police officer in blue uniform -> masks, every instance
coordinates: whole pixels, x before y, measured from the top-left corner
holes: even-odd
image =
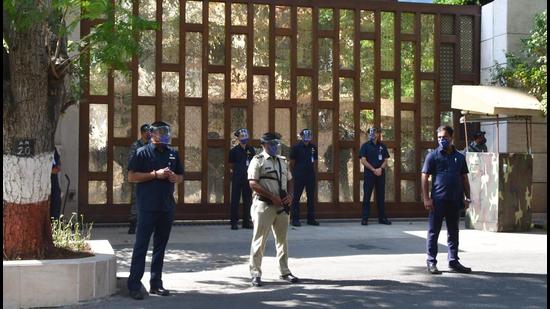
[[[301,226],[299,213],[300,199],[304,189],[306,189],[307,201],[307,224],[318,226],[319,222],[315,220],[314,206],[315,180],[314,164],[318,159],[318,153],[317,146],[312,143],[312,131],[306,128],[301,131],[300,134],[301,141],[292,147],[290,153],[290,168],[294,178],[294,190],[292,206],[292,225],[297,227]]]
[[[460,210],[469,207],[470,199],[470,189],[468,177],[468,169],[464,155],[457,151],[452,143],[453,129],[449,126],[442,126],[437,129],[437,135],[439,147],[427,155],[422,170],[422,189],[424,206],[429,212],[429,226],[427,238],[427,269],[430,274],[441,274],[437,267],[438,239],[444,217],[445,217],[448,236],[447,240],[448,246],[448,258],[449,268],[453,271],[463,273],[470,273],[472,269],[462,265],[458,260],[459,228]],[[432,180],[431,197],[428,193],[428,179],[431,174]]]
[[[150,139],[150,129],[149,124],[143,124],[140,128],[140,133],[141,135],[139,139],[134,142],[131,146],[130,151],[128,157],[128,164],[132,159],[132,158],[136,153],[138,149],[149,143]],[[128,234],[135,234],[136,227],[137,223],[137,213],[135,199],[135,185],[132,189],[132,196],[130,213],[129,220],[129,227]]]
[[[238,207],[242,193],[243,205],[243,220],[242,227],[248,229],[254,228],[251,222],[250,211],[252,200],[252,191],[248,183],[247,174],[248,167],[255,154],[255,149],[248,144],[249,140],[249,131],[245,128],[241,128],[234,131],[234,136],[238,139],[239,143],[230,150],[229,155],[229,162],[233,172],[232,177],[231,204],[231,230],[238,230]]]
[[[373,127],[369,129],[369,140],[361,146],[359,155],[361,164],[364,165],[364,186],[363,184],[364,195],[361,225],[368,225],[368,220],[370,208],[370,199],[372,194],[373,188],[376,190],[376,202],[378,210],[378,222],[381,224],[391,225],[391,221],[387,219],[384,208],[385,192],[385,169],[387,165],[387,160],[389,157],[389,153],[386,146],[381,141],[381,129]]]
[[[152,139],[150,143],[138,149],[129,164],[129,171],[128,178],[130,182],[136,183],[136,204],[138,215],[136,238],[133,250],[129,277],[127,284],[131,297],[135,299],[143,299],[141,280],[145,269],[145,261],[150,239],[153,232],[153,253],[151,265],[150,288],[149,293],[164,296],[169,295],[169,291],[164,288],[161,281],[164,256],[172,225],[175,207],[174,190],[174,184],[183,182],[183,168],[177,151],[168,146],[170,142],[170,127],[166,122],[156,121],[151,126]]]

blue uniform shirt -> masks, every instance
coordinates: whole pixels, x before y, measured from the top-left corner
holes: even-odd
[[[314,169],[314,162],[318,160],[318,153],[317,146],[310,142],[307,146],[302,140],[291,148],[290,155],[290,159],[295,161],[294,164],[294,170],[292,171],[295,177],[297,176],[301,176],[310,174],[313,175]]]
[[[368,163],[374,168],[379,168],[383,164],[384,160],[390,157],[389,153],[386,146],[382,143],[375,144],[374,141],[371,140],[366,142],[361,146],[359,154],[359,158],[365,157]],[[367,173],[373,174],[373,172],[365,167],[364,171],[366,177]]]
[[[153,180],[137,183],[136,190],[136,206],[138,210],[151,212],[164,211],[173,211],[175,206],[175,200],[173,196],[174,190],[174,184],[166,179],[155,179]],[[183,168],[177,151],[170,147],[166,147],[164,151],[157,150],[154,144],[151,143],[139,148],[129,163],[128,170],[136,172],[149,173],[155,170],[161,169],[168,167],[177,175],[183,175]]]
[[[463,174],[469,173],[465,158],[466,157],[455,149],[448,155],[441,147],[439,147],[427,155],[422,169],[422,173],[432,175],[432,186],[431,197],[435,200],[452,201],[457,202],[461,201],[463,196],[463,185],[462,178]]]
[[[246,178],[247,174],[248,167],[251,161],[255,154],[255,149],[249,145],[244,148],[239,144],[238,144],[232,148],[229,153],[229,157],[228,161],[233,164],[233,178],[242,178],[242,177]]]

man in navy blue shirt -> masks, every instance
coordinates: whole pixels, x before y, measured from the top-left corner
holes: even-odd
[[[242,227],[248,229],[254,228],[251,222],[250,211],[252,200],[252,191],[248,183],[247,174],[248,167],[255,154],[254,148],[248,145],[249,139],[249,131],[245,128],[240,128],[235,131],[234,134],[240,142],[229,151],[229,162],[233,172],[232,177],[231,204],[231,230],[238,230],[238,207],[242,193],[243,207],[243,220]]]
[[[386,146],[381,141],[381,129],[373,127],[369,129],[369,140],[361,146],[359,154],[361,164],[364,165],[364,182],[363,186],[364,194],[361,225],[368,225],[368,220],[370,208],[370,199],[372,194],[373,188],[376,190],[376,202],[378,210],[378,220],[380,224],[390,225],[391,221],[387,219],[384,208],[385,194],[385,169],[387,165],[387,160],[390,156]]]
[[[315,220],[314,205],[315,201],[314,197],[315,189],[315,174],[314,165],[318,158],[317,146],[311,143],[312,137],[312,131],[308,129],[303,129],[300,133],[301,142],[299,142],[291,148],[290,157],[290,168],[294,178],[294,190],[292,206],[292,225],[297,227],[301,225],[299,211],[300,198],[305,186],[307,199],[307,224],[310,225],[318,226],[319,222]]]
[[[174,216],[175,205],[174,192],[174,184],[183,182],[183,168],[177,151],[167,145],[170,143],[170,126],[162,121],[157,121],[151,124],[151,143],[140,148],[132,158],[128,168],[129,172],[128,177],[129,181],[136,183],[136,207],[138,212],[137,223],[136,241],[134,245],[130,270],[130,274],[127,284],[131,297],[135,299],[143,299],[141,280],[145,269],[145,259],[151,236],[154,231],[153,253],[151,265],[150,288],[149,293],[165,296],[169,295],[169,291],[164,288],[161,281],[164,255]]]
[[[460,264],[458,255],[460,210],[469,207],[470,199],[470,188],[468,178],[468,170],[465,157],[452,146],[453,130],[450,126],[442,126],[437,129],[437,135],[439,147],[427,155],[422,170],[422,187],[424,206],[429,212],[429,226],[427,238],[427,269],[430,274],[441,274],[437,267],[438,239],[444,217],[445,217],[448,234],[448,263],[451,270],[462,273],[470,273],[471,269]],[[431,197],[428,193],[428,179],[431,174],[432,180]]]

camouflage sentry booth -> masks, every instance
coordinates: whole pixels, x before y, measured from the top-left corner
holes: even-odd
[[[528,230],[531,224],[532,212],[531,202],[532,198],[532,189],[531,191],[533,162],[532,155],[525,153],[483,153],[467,152],[466,159],[468,164],[472,203],[466,213],[466,228],[497,232],[520,231]]]

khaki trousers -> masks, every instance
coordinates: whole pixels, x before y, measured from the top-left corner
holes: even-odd
[[[288,255],[287,234],[289,223],[289,216],[284,212],[277,214],[277,212],[280,208],[273,205],[269,205],[255,198],[252,204],[251,211],[251,215],[254,225],[249,264],[250,272],[252,277],[261,277],[262,273],[261,269],[262,259],[265,251],[265,247],[270,229],[273,231],[276,245],[277,258],[279,262],[279,266],[281,275],[286,275],[291,273],[288,267]]]

